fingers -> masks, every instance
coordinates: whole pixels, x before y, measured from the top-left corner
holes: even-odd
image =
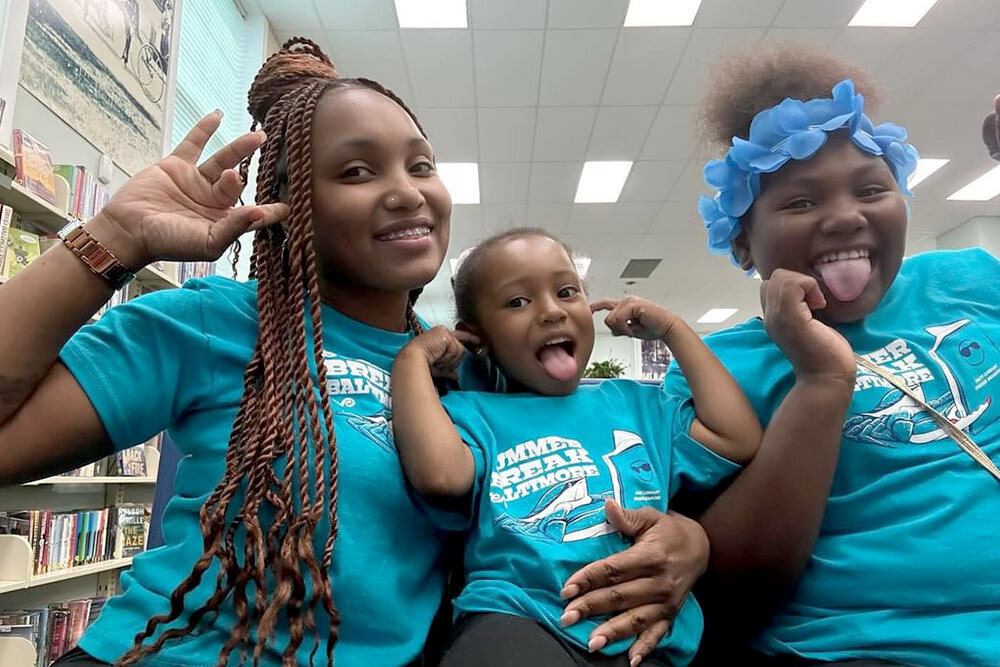
[[[215,183],[226,170],[233,169],[262,145],[267,136],[262,130],[245,134],[220,149],[201,165],[197,168],[210,183]]]
[[[633,546],[626,550],[589,564],[578,570],[566,580],[561,595],[564,599],[570,599],[604,587],[616,585],[630,580],[654,574],[659,571],[646,549]]]
[[[232,206],[238,199],[244,187],[242,180],[238,173],[232,169],[227,169],[212,183],[211,188],[213,200],[217,205],[224,206]]]
[[[263,205],[251,206],[247,208],[256,209],[259,215],[256,220],[252,221],[246,231],[256,231],[280,222],[286,220],[290,212],[288,205],[283,203],[272,203]]]
[[[594,313],[602,311],[610,311],[617,307],[619,303],[619,300],[605,299],[594,301],[591,305],[591,312]]]
[[[480,346],[483,342],[480,337],[470,332],[458,329],[453,332],[454,337],[464,346],[470,346],[474,348]]]
[[[591,633],[588,648],[592,651],[596,651],[610,644],[634,636],[641,635],[647,630],[655,630],[650,636],[655,635],[656,631],[662,631],[665,635],[677,612],[673,606],[666,604],[650,604],[640,606],[613,617],[599,626]]]
[[[233,209],[222,219],[212,224],[209,229],[206,241],[206,253],[213,257],[218,257],[242,234],[247,231],[259,229],[283,220],[288,214],[288,207],[282,203],[258,206],[246,206]]]
[[[204,148],[221,123],[222,114],[219,110],[205,116],[195,125],[175,148],[171,154],[185,161],[193,164],[197,162]]]
[[[561,618],[561,625],[566,626],[572,625],[584,619],[599,615],[625,611],[643,605],[661,603],[668,597],[670,591],[665,589],[665,579],[659,580],[646,577],[594,590],[572,601],[565,609]]]
[[[635,667],[640,664],[644,658],[651,654],[658,644],[666,635],[670,629],[671,621],[664,619],[654,623],[641,632],[628,651],[630,667]]]
[[[607,497],[604,507],[607,521],[624,536],[635,537],[641,533],[653,527],[665,515],[650,506],[635,509],[624,509],[616,502]]]
[[[782,269],[777,269],[772,273],[771,277],[762,284],[761,291],[762,308],[766,316],[770,312],[773,316],[775,312],[785,314],[793,312],[803,301],[812,310],[820,309],[826,306],[826,301],[816,279],[807,275]]]

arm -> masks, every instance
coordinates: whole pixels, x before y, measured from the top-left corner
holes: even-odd
[[[758,419],[742,390],[729,373],[693,330],[679,318],[661,307],[643,299],[631,296],[619,301],[605,300],[592,304],[592,311],[611,310],[605,321],[614,335],[628,335],[645,340],[662,339],[672,352],[690,385],[696,416],[690,431],[691,437],[714,452],[735,462],[744,463],[752,459],[756,453],[761,441],[761,429]]]
[[[432,377],[432,367],[449,372],[456,368],[465,350],[450,331],[443,327],[436,327],[417,337],[399,352],[392,369],[393,429],[396,445],[404,472],[411,485],[422,495],[442,497],[460,497],[469,493],[474,485],[475,468],[472,455],[440,402]]]
[[[77,381],[57,359],[61,347],[112,294],[109,285],[92,273],[65,247],[59,244],[0,288],[0,403],[0,485],[12,484],[77,467],[110,452],[111,443],[95,411]],[[184,259],[216,259],[229,244],[253,222],[257,227],[279,220],[287,209],[283,204],[232,209],[241,189],[240,178],[231,168],[260,145],[262,135],[248,134],[222,149],[199,168],[194,164],[220,120],[213,114],[203,119],[169,157],[141,172],[122,187],[103,210],[85,228],[127,266],[136,269],[157,258]]]

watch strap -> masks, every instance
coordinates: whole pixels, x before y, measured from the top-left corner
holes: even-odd
[[[136,275],[124,266],[113,253],[97,240],[81,225],[77,224],[71,228],[60,232],[63,242],[92,272],[100,276],[110,284],[113,289],[117,290],[129,283]]]

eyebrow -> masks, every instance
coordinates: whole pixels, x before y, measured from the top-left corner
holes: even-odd
[[[502,292],[508,289],[519,287],[521,283],[530,281],[530,278],[518,277],[499,284],[496,288],[496,292]],[[558,270],[552,275],[559,280],[564,280],[572,277],[579,281],[579,277],[577,273],[568,269]]]
[[[365,137],[355,137],[335,142],[332,146],[331,150],[343,149],[366,150],[374,150],[380,147],[379,143],[372,139]],[[429,147],[429,143],[424,137],[412,137],[407,143],[408,148],[412,148],[425,146]]]

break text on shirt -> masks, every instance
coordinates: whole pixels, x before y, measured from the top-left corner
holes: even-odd
[[[895,375],[909,387],[914,388],[933,379],[933,374],[922,362],[918,360],[906,341],[897,339],[887,345],[870,353],[861,356]],[[892,388],[892,384],[885,379],[859,366],[856,381],[855,392],[867,390],[873,387]]]
[[[338,396],[347,396],[370,395],[387,408],[390,406],[390,374],[377,366],[363,360],[342,357],[332,352],[323,351],[328,390],[336,402]]]
[[[599,476],[600,472],[591,457],[579,441],[558,436],[548,436],[523,442],[499,452],[491,476],[490,500],[495,503],[514,501],[546,488],[572,480]]]

